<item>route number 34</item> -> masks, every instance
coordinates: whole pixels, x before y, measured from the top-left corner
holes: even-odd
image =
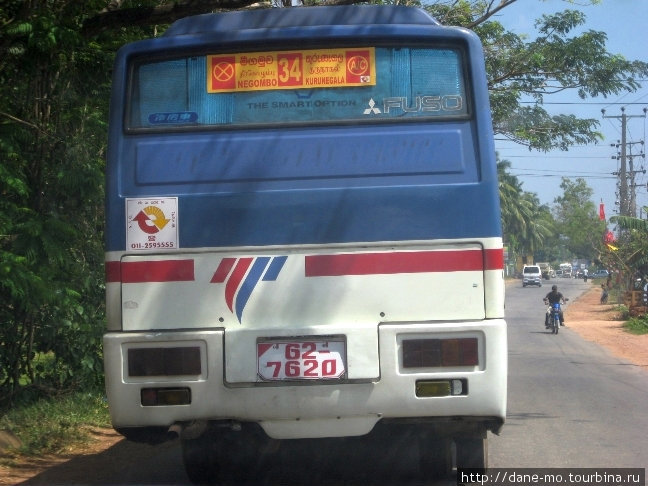
[[[277,59],[278,63],[278,70],[279,86],[300,86],[303,84],[302,77],[302,57],[301,53],[280,54]]]

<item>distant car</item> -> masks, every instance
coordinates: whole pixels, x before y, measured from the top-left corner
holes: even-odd
[[[542,275],[540,267],[536,265],[525,265],[523,269],[523,287],[526,287],[528,285],[536,285],[540,287],[542,286]]]
[[[609,271],[605,270],[598,270],[589,276],[591,277],[589,278],[605,278],[609,277],[610,274]]]

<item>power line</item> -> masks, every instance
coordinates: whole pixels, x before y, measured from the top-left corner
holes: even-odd
[[[510,158],[529,158],[554,159],[600,159],[609,160],[611,156],[563,156],[555,155],[557,156],[549,155],[505,155],[505,157]]]
[[[600,175],[613,175],[607,172],[585,171],[565,171],[548,169],[526,168],[510,167],[511,170],[529,171],[538,172],[543,172],[555,174],[559,173],[568,174],[579,174]]]
[[[523,177],[544,178],[559,178],[566,177],[565,175],[557,174],[559,173],[553,174],[518,174],[511,172],[511,176],[512,175]],[[599,180],[616,179],[616,176],[593,176],[582,175],[578,176],[573,176],[582,179]]]
[[[553,177],[573,177],[593,180],[616,179],[615,175],[611,173],[605,172],[579,171],[565,171],[548,169],[524,168],[510,167],[508,172],[512,175],[522,177],[546,178]]]
[[[519,104],[530,104],[553,105],[602,105],[606,106],[619,105],[623,106],[632,105],[647,105],[647,102],[603,102],[545,102],[539,103],[532,101],[520,101]]]

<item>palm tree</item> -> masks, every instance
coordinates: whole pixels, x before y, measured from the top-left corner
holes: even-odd
[[[509,174],[508,169],[512,166],[509,160],[498,161],[497,167],[498,171],[500,200],[502,217],[502,225],[505,243],[514,252],[527,254],[532,253],[539,249],[547,238],[553,236],[555,232],[553,220],[548,207],[541,205],[536,194],[523,191],[522,184],[516,176]]]
[[[555,223],[548,206],[540,204],[539,199],[535,193],[523,192],[520,202],[525,208],[525,212],[528,216],[528,218],[523,240],[525,247],[529,253],[534,253],[543,246],[547,239],[555,235]]]

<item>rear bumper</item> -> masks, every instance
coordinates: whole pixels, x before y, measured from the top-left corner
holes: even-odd
[[[506,415],[507,371],[506,324],[501,318],[486,321],[454,323],[391,323],[378,326],[379,377],[375,379],[298,383],[269,383],[260,381],[245,383],[228,383],[225,378],[226,355],[224,330],[117,333],[107,333],[104,338],[106,385],[113,424],[116,429],[164,428],[178,422],[215,421],[256,422],[273,438],[304,438],[364,435],[371,431],[378,421],[402,420],[435,423],[438,429],[460,433],[462,429],[486,428],[497,432]],[[403,369],[400,345],[403,338],[458,336],[467,334],[479,337],[479,365],[474,367]],[[190,376],[129,376],[128,349],[139,346],[176,347],[185,344],[200,348],[200,373]],[[190,390],[190,403],[182,405],[143,406],[141,395],[145,388],[181,388]],[[463,380],[468,391],[461,396],[417,397],[415,389],[418,380]],[[253,349],[248,359],[257,360]]]

